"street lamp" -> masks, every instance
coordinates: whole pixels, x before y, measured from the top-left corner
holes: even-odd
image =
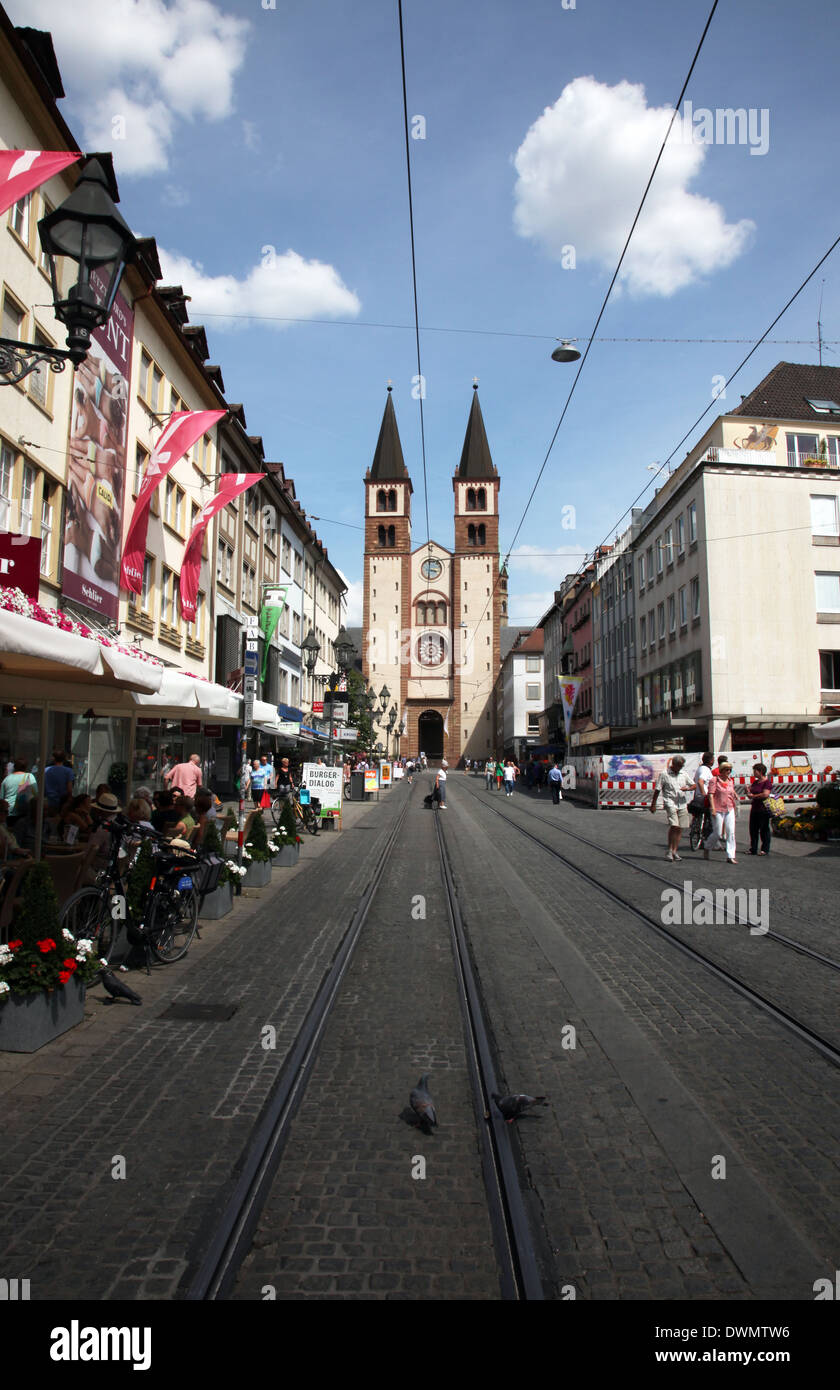
[[[551,356],[553,361],[560,363],[571,363],[577,360],[581,357],[581,352],[571,345],[570,340],[562,340],[561,344],[552,352]]]
[[[306,670],[310,677],[310,701],[313,705],[315,689],[314,674],[320,651],[320,642],[311,627],[301,645],[301,649],[304,659]]]
[[[389,712],[387,724],[388,732],[386,739],[386,746],[390,757],[390,742],[393,731],[396,724],[397,716],[396,706],[392,706]]]
[[[384,716],[390,697],[390,692],[385,684],[379,694],[381,714]]]
[[[134,259],[138,243],[110,197],[104,172],[98,160],[90,160],[79,176],[76,188],[59,207],[43,218],[38,225],[41,244],[48,261],[56,317],[68,328],[67,348],[63,349],[0,339],[0,374],[3,384],[15,384],[46,362],[54,373],[62,372],[68,359],[76,366],[83,361],[90,347],[91,332],[108,321],[125,267]],[[65,298],[61,298],[60,277],[56,262],[62,256],[78,265],[77,280]]]
[[[338,669],[338,678],[331,683],[333,690],[337,687],[342,676],[346,676],[347,671],[353,663],[356,657],[356,649],[345,628],[342,626],[335,640],[334,647]],[[328,766],[332,766],[333,722],[332,703],[330,709],[330,728],[328,746]]]

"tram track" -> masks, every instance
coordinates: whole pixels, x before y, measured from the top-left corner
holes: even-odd
[[[296,1116],[305,1098],[322,1041],[389,864],[400,841],[412,799],[410,792],[377,858],[330,968],[321,984],[237,1164],[230,1192],[220,1211],[209,1220],[197,1243],[203,1252],[186,1281],[184,1297],[189,1301],[219,1301],[231,1296],[269,1199]],[[439,869],[445,897],[455,977],[488,1216],[493,1239],[501,1298],[510,1301],[540,1301],[544,1294],[510,1131],[490,1098],[499,1085],[494,1068],[492,1038],[470,956],[469,944],[438,815],[434,817]]]
[[[647,927],[791,1032],[835,1066],[840,1066],[840,1048],[720,963],[691,945],[620,892],[597,878],[567,856],[470,789],[468,793],[472,801],[492,811],[494,815],[556,859],[586,883],[633,916]],[[636,864],[632,860],[608,850],[563,826],[552,825],[551,828],[651,879],[665,883],[672,889],[675,885],[661,876]],[[799,943],[795,943],[778,934],[773,935],[776,944],[798,951],[833,969],[839,968],[837,963]],[[544,818],[537,816],[537,820],[548,826]]]

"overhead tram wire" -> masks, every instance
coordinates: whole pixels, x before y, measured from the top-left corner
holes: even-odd
[[[511,553],[522,528],[543,475],[596,336],[598,328],[605,312],[662,157],[684,96],[697,63],[719,1],[713,0],[705,25],[677,99],[667,128],[629,231],[585,349],[572,383],[556,427],[528,498],[503,563],[506,570]],[[495,595],[500,576],[496,574],[490,597],[474,630],[474,635]]]
[[[424,396],[424,379],[421,366],[420,333],[416,263],[416,255],[411,172],[409,122],[407,99],[407,88],[402,0],[398,0],[399,31],[403,102],[406,168],[408,198],[414,313],[414,322],[420,415],[421,448],[424,488],[424,496],[426,527],[426,545],[430,544],[430,528],[424,416],[423,404]]]
[[[767,339],[770,332],[792,305],[824,263],[840,244],[840,234],[830,246],[776,316],[762,335],[758,338],[733,372],[726,377],[726,386],[732,383],[756,351]],[[618,528],[660,475],[663,470],[667,468],[676,453],[686,441],[716,403],[716,397],[705,408],[673,448],[654,474],[621,515],[609,532],[610,536],[617,533]],[[599,550],[611,544],[607,536],[592,552],[588,552],[580,568],[575,573],[575,577],[582,574],[587,566],[593,561]],[[788,531],[802,528],[783,528]]]

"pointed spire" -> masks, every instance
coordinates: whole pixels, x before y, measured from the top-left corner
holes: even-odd
[[[477,379],[474,379],[472,403],[458,472],[458,476],[472,479],[495,478],[499,475],[492,461],[477,393],[478,387]]]
[[[404,461],[392,398],[392,386],[389,381],[387,388],[388,393],[381,426],[374,456],[369,475],[370,481],[382,481],[408,478],[408,473]]]

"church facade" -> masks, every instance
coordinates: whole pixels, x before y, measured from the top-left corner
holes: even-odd
[[[404,729],[399,752],[412,757],[423,751],[432,762],[444,758],[454,767],[462,758],[483,759],[497,751],[493,689],[500,658],[500,625],[507,620],[507,579],[499,567],[499,476],[491,457],[475,387],[460,462],[454,476],[454,548],[450,550],[431,539],[412,545],[411,511],[413,488],[403,456],[390,387],[373,460],[365,476],[365,515],[363,661],[364,678],[377,695],[386,686],[398,713],[397,727]]]

